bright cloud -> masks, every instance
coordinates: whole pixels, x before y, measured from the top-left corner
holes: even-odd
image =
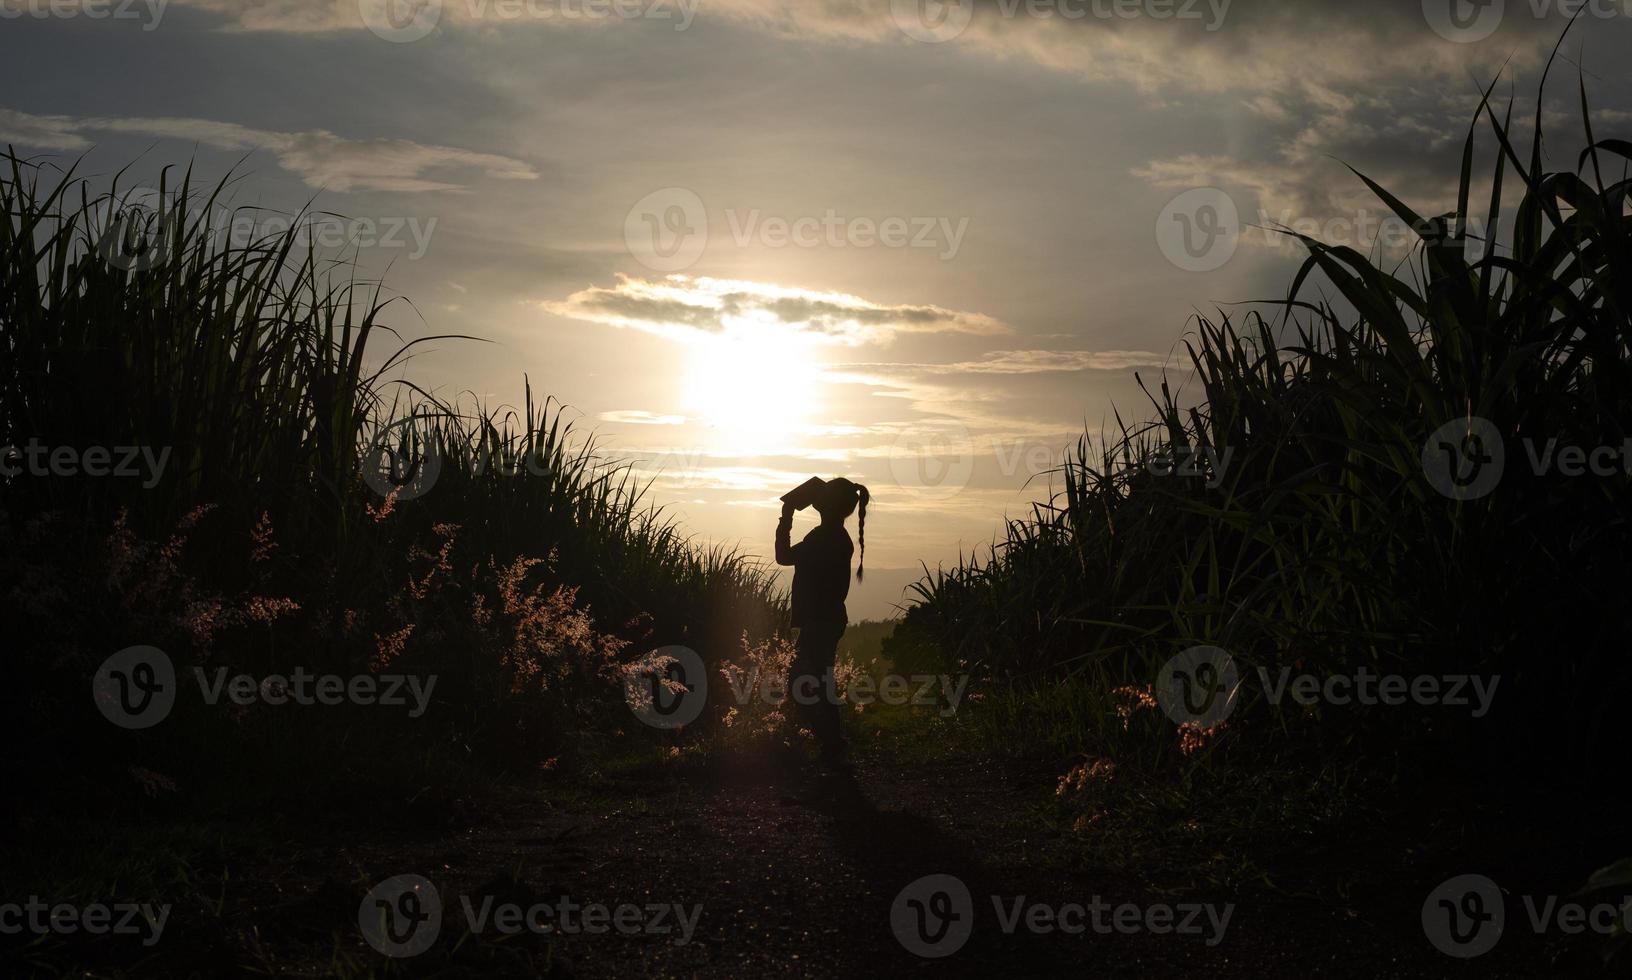
[[[1009,332],[1009,327],[987,316],[929,305],[879,305],[856,296],[746,281],[672,275],[656,281],[619,275],[613,287],[591,287],[568,296],[565,300],[544,302],[544,309],[559,316],[624,328],[633,328],[669,338],[773,330],[832,345],[886,344],[896,335],[906,333],[956,333],[995,336]]]
[[[672,414],[659,414],[641,410],[614,410],[599,413],[598,418],[604,421],[627,424],[674,426],[683,425],[687,420],[685,416]]]
[[[835,366],[835,370],[877,374],[938,375],[970,374],[997,375],[1020,375],[1097,370],[1119,371],[1144,367],[1159,368],[1168,366],[1173,360],[1172,356],[1154,352],[1122,350],[1100,351],[1005,350],[988,352],[977,360],[946,363],[911,363],[899,362]]]

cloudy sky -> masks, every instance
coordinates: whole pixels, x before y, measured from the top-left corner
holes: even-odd
[[[767,553],[779,494],[811,474],[849,476],[872,486],[867,582],[851,614],[884,615],[920,561],[932,567],[985,544],[1047,486],[1046,472],[1063,446],[1146,413],[1134,375],[1182,384],[1187,320],[1222,303],[1281,296],[1298,257],[1258,225],[1285,224],[1366,249],[1392,247],[1380,210],[1342,164],[1354,164],[1426,213],[1452,206],[1458,154],[1481,85],[1502,74],[1520,112],[1532,115],[1538,73],[1567,18],[1555,0],[1300,0],[992,0],[429,0],[0,0],[0,142],[104,176],[136,159],[128,180],[154,182],[160,165],[188,161],[211,179],[235,171],[233,202],[287,212],[312,202],[326,213],[318,246],[357,245],[360,262],[405,297],[390,321],[406,337],[462,332],[488,342],[443,342],[408,365],[407,376],[445,396],[517,404],[525,382],[566,402],[607,448],[637,458],[664,502],[699,536]],[[1548,110],[1559,128],[1552,166],[1573,168],[1575,82],[1584,71],[1604,135],[1632,136],[1628,5],[1596,0],[1570,35]]]

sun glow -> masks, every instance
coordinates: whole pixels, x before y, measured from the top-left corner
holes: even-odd
[[[814,360],[816,344],[782,325],[767,323],[734,323],[721,333],[693,338],[685,396],[687,410],[710,428],[720,442],[716,448],[741,452],[766,452],[816,417],[818,406],[818,366]]]

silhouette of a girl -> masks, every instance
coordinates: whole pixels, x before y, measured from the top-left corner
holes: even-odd
[[[792,590],[792,626],[798,630],[795,660],[790,670],[789,692],[794,712],[820,741],[824,758],[834,762],[843,757],[847,744],[840,731],[840,712],[832,675],[836,649],[848,623],[845,601],[849,587],[849,569],[854,547],[844,524],[850,514],[860,508],[859,533],[863,557],[857,568],[857,580],[863,577],[866,512],[870,495],[866,487],[840,477],[815,488],[810,502],[822,519],[796,546],[789,542],[795,503],[785,502],[775,539],[777,564],[794,567]]]

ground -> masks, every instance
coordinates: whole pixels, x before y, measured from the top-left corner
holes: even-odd
[[[658,755],[600,768],[592,780],[571,780],[549,773],[466,808],[449,831],[382,819],[365,834],[327,827],[262,853],[233,882],[207,935],[186,927],[180,907],[160,958],[132,975],[214,974],[228,967],[282,975],[517,976],[581,977],[1084,976],[1346,977],[1551,976],[1537,941],[1505,936],[1502,954],[1464,963],[1448,958],[1426,942],[1419,919],[1424,887],[1414,878],[1350,888],[1334,877],[1324,894],[1173,892],[1170,875],[1099,872],[1072,864],[1058,837],[1035,818],[1058,778],[1052,768],[969,758],[926,764],[867,749],[849,769],[832,770],[727,754]],[[484,896],[525,906],[569,897],[579,903],[701,906],[692,938],[647,934],[467,936],[461,897],[479,909]],[[1213,903],[1234,906],[1226,932],[1214,946],[1201,934],[1005,932],[991,897],[1026,903]],[[367,947],[355,925],[360,899],[371,884],[406,873],[434,882],[446,913],[438,942],[424,954],[392,960]],[[891,928],[891,905],[904,887],[930,874],[953,875],[969,888],[975,912],[968,943],[943,960],[908,953]]]

